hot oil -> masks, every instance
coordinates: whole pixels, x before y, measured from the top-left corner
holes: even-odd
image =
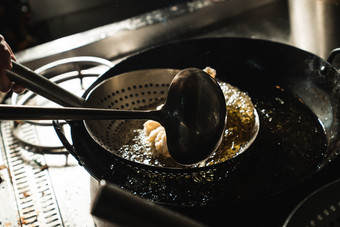
[[[249,162],[247,168],[255,170],[252,172],[257,175],[262,174],[262,175],[271,176],[269,180],[272,182],[276,179],[280,179],[280,176],[289,179],[299,179],[299,176],[313,175],[320,165],[325,159],[327,147],[327,143],[326,134],[323,127],[317,117],[300,98],[283,88],[276,86],[252,98],[258,112],[260,120],[260,130],[256,140],[251,149],[253,162]],[[262,166],[260,171],[258,167],[258,166]],[[310,174],[305,172],[310,170]],[[270,175],[275,172],[275,176]]]
[[[254,108],[252,101],[255,105],[260,119],[260,130],[255,142],[250,148],[249,152],[256,156],[247,168],[253,169],[254,174],[259,165],[265,166],[266,172],[277,172],[284,171],[283,175],[287,174],[287,169],[292,170],[297,177],[296,168],[304,169],[305,165],[318,165],[324,158],[326,152],[327,144],[325,133],[322,126],[312,111],[304,104],[302,100],[283,89],[278,86],[273,88],[269,88],[262,94],[257,94],[251,100],[247,94],[228,84],[224,83],[220,83],[221,88],[226,97],[227,109],[227,125],[223,140],[219,149],[210,157],[205,162],[190,167],[207,166],[223,162],[233,157],[241,152],[245,147],[252,132],[254,125]],[[121,128],[119,141],[123,141],[121,147],[118,151],[118,155],[129,160],[150,165],[164,167],[185,168],[176,163],[170,158],[165,158],[154,153],[149,144],[145,142],[145,137],[142,129],[144,121],[128,120]],[[153,103],[148,109],[157,107],[161,103]]]
[[[207,166],[223,162],[231,158],[245,150],[254,130],[255,122],[254,107],[249,96],[235,87],[223,82],[219,82],[219,84],[226,100],[227,110],[227,121],[226,128],[221,145],[208,159],[198,164],[189,167]],[[154,166],[167,167],[184,168],[184,166],[178,164],[168,157],[165,157],[157,153],[146,140],[143,130],[143,123],[146,121],[134,120],[128,120],[121,128],[119,141],[123,142],[117,153],[124,158],[132,161]],[[148,109],[156,107],[163,102],[158,102],[148,107]]]
[[[222,82],[218,82],[225,97],[227,109],[227,118],[226,129],[220,146],[215,153],[212,154],[208,159],[198,165],[203,166],[207,166],[220,163],[232,158],[245,150],[250,139],[252,139],[252,135],[254,132],[255,123],[254,106],[252,102],[250,97],[245,93],[241,91],[237,88],[229,84]]]

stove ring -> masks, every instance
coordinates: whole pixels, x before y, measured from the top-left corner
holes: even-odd
[[[67,58],[52,62],[41,67],[34,71],[45,76],[54,82],[58,84],[75,80],[79,80],[80,90],[82,92],[87,89],[84,80],[95,80],[100,75],[115,65],[111,62],[102,58],[86,56]],[[12,132],[13,136],[20,144],[23,147],[27,150],[35,153],[54,154],[62,154],[67,155],[68,153],[64,147],[60,142],[59,139],[55,133],[52,125],[52,121],[14,121],[12,125]],[[39,100],[40,96],[30,91],[28,91],[21,95],[13,93],[11,99],[11,105],[57,105],[45,99]],[[29,135],[33,132],[37,133],[40,131],[45,131],[47,130],[53,130],[57,144],[42,144],[42,142],[35,139],[32,140]],[[61,124],[66,125],[66,121]],[[73,86],[71,91],[74,91]]]

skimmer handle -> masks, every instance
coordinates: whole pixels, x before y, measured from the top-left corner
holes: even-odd
[[[48,99],[49,100],[59,104],[63,106],[78,107],[83,107],[85,103],[84,99],[79,97],[64,89],[59,86],[45,77],[39,74],[17,62],[12,61],[13,67],[11,70],[6,70],[8,76],[11,80],[20,84],[34,92]]]

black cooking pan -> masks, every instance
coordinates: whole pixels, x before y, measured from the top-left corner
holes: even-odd
[[[108,180],[143,197],[159,203],[186,206],[200,206],[210,204],[221,204],[252,200],[284,191],[313,176],[337,156],[340,144],[340,109],[339,105],[340,94],[339,73],[331,64],[317,56],[291,46],[270,41],[242,38],[206,38],[183,41],[149,49],[129,57],[101,76],[84,94],[84,98],[103,80],[128,71],[152,68],[170,68],[179,69],[191,67],[202,68],[209,66],[217,69],[217,78],[233,85],[248,93],[254,103],[260,118],[260,131],[253,145],[244,153],[228,161],[208,167],[189,169],[165,169],[131,162],[112,154],[101,147],[91,139],[82,121],[71,122],[72,144],[66,140],[59,124],[55,122],[56,131],[66,147],[95,178]],[[336,50],[332,55],[332,60],[340,51]]]

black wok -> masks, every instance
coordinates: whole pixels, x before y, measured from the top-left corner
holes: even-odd
[[[129,57],[106,72],[86,91],[83,97],[87,96],[92,89],[103,80],[128,71],[151,68],[184,68],[193,67],[202,68],[209,66],[217,69],[217,78],[233,85],[248,93],[256,107],[260,118],[260,131],[253,145],[244,153],[228,161],[208,167],[189,169],[164,169],[131,162],[109,153],[92,140],[81,121],[70,122],[72,138],[72,144],[66,140],[59,125],[55,121],[55,128],[64,144],[92,176],[112,182],[145,198],[164,204],[188,206],[200,206],[210,204],[221,204],[245,201],[270,195],[284,191],[311,177],[336,158],[340,145],[340,105],[340,74],[332,65],[319,57],[291,46],[270,41],[241,38],[207,38],[189,40],[152,48]],[[333,57],[338,54],[339,50],[334,52]]]

